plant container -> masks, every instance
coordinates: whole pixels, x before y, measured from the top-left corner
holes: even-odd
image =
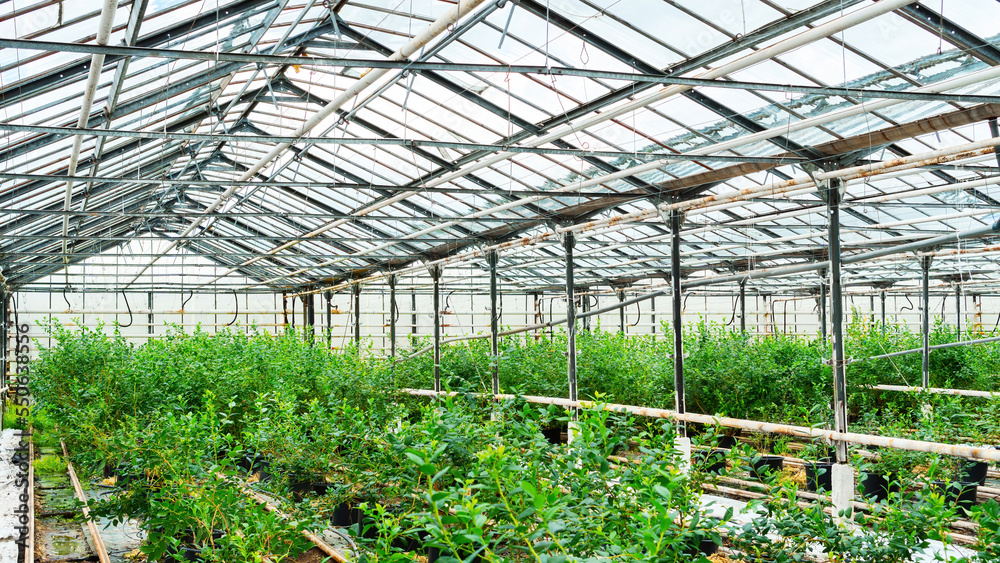
[[[456,555],[447,550],[443,551],[439,548],[435,547],[426,547],[426,554],[428,563],[433,563],[442,557],[454,557],[459,560],[464,561],[467,556],[462,554]],[[477,563],[481,562],[481,558],[478,555],[472,558],[472,563]]]
[[[860,485],[862,489],[862,495],[865,499],[872,498],[877,502],[885,501],[888,497],[889,493],[895,493],[899,491],[899,486],[891,476],[874,473],[862,473],[860,481]]]
[[[976,483],[980,486],[984,486],[986,480],[989,463],[987,462],[965,461],[962,465],[959,472],[958,481],[970,483]]]
[[[693,456],[696,462],[703,466],[702,470],[706,473],[720,474],[725,470],[727,465],[726,460],[726,450],[716,448],[710,451],[706,450],[699,450],[694,452]]]
[[[718,436],[717,441],[717,448],[731,449],[735,447],[738,443],[738,439],[734,436],[728,436],[724,435],[722,436]]]
[[[962,511],[967,512],[972,510],[973,506],[977,504],[978,488],[978,482],[971,482],[955,481],[948,483],[941,481],[934,481],[933,484],[937,490],[943,494],[947,504],[957,506]]]
[[[543,428],[541,431],[543,435],[548,441],[550,444],[557,445],[566,443],[563,437],[565,429],[560,427],[554,428]]]
[[[752,459],[752,472],[758,479],[763,480],[770,474],[780,471],[783,466],[783,456],[764,455]]]
[[[354,523],[352,520],[352,503],[345,501],[335,506],[330,518],[331,525],[337,527],[347,527]]]
[[[811,492],[828,491],[832,491],[832,472],[833,462],[819,462],[805,463],[805,469],[807,489]]]

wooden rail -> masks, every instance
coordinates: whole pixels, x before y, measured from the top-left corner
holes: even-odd
[[[85,518],[94,543],[95,550],[101,563],[111,563],[107,550],[96,524],[90,516],[90,512],[87,506],[87,499],[83,491],[72,464],[69,459],[68,451],[64,442],[60,438],[60,443],[67,466],[67,471],[78,499],[85,504],[80,508]]]

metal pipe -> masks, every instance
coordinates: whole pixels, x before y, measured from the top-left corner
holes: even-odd
[[[313,344],[315,340],[315,300],[316,294],[311,294],[306,298],[305,305],[305,311],[306,315],[305,322],[305,331],[304,331],[307,341],[311,344]]]
[[[498,253],[494,250],[487,253],[487,261],[489,266],[490,276],[490,309],[491,313],[490,328],[491,360],[492,390],[494,394],[499,394],[499,342],[498,338],[499,326],[498,296],[497,277],[497,273]]]
[[[928,346],[929,351],[940,349],[962,346],[986,343],[1000,341],[1000,337],[985,337],[987,338],[974,339]],[[873,356],[853,361],[859,361],[890,358],[905,355],[923,352],[924,348],[922,347]]]
[[[247,53],[213,52],[128,46],[111,46],[19,39],[0,39],[0,48],[124,56],[186,60],[218,61],[279,66],[398,69],[412,72],[435,71],[481,73],[536,74],[544,76],[567,76],[701,87],[837,96],[849,96],[863,99],[882,98],[905,100],[974,103],[996,103],[1000,100],[997,96],[962,94],[955,95],[840,87],[819,87],[757,82],[715,80],[643,73],[634,73],[555,66],[510,65],[381,60],[340,57],[305,56],[287,56]]]
[[[741,280],[739,284],[740,317],[740,327],[741,333],[746,333],[746,280]]]
[[[930,347],[929,340],[930,326],[929,272],[931,261],[931,257],[927,256],[920,257],[920,263],[922,272],[921,305],[922,361],[922,381],[924,389],[929,387],[929,359]]]
[[[828,213],[828,252],[830,259],[830,276],[832,327],[833,401],[835,431],[846,434],[848,421],[847,414],[847,392],[845,366],[846,365],[843,320],[843,307],[840,236],[840,203],[842,196],[840,180],[830,180],[824,190]],[[848,462],[847,442],[839,441],[835,443],[837,463],[843,464]]]
[[[324,295],[326,307],[325,311],[326,315],[327,346],[328,349],[332,347],[332,292],[330,291],[325,291],[323,295]]]
[[[680,255],[680,232],[683,219],[683,213],[674,211],[668,218],[671,231],[671,270],[673,351],[675,406],[675,412],[682,414],[686,412],[686,406],[684,374],[683,330],[682,317],[682,293]],[[687,436],[686,427],[682,422],[677,431],[682,438]]]
[[[1000,397],[1000,393],[985,391],[956,389],[913,387],[909,386],[887,385],[875,385],[870,388],[877,390],[906,392],[927,393],[935,394],[987,398],[994,399]]]
[[[838,32],[908,4],[906,0],[883,0],[872,5],[816,26],[806,31],[793,36],[697,75],[696,78],[707,79],[719,78]],[[530,146],[540,146],[631,112],[688,90],[691,87],[677,85],[667,87],[655,92],[596,115],[559,128],[530,141]],[[511,156],[503,153],[461,168],[427,183],[430,187],[453,181],[468,174],[503,161]],[[625,171],[629,176],[641,171],[636,166]],[[601,183],[609,181],[615,174],[602,176]]]
[[[87,127],[105,58],[105,54],[93,54],[91,61],[88,76],[80,103],[81,107],[77,126],[82,129]],[[118,0],[104,0],[98,25],[96,40],[99,45],[107,45],[111,33],[118,4]],[[68,165],[68,175],[75,176],[82,147],[83,135],[75,135],[71,154]],[[62,251],[64,255],[68,252],[69,215],[63,217],[62,233],[64,238],[62,242]],[[71,207],[73,182],[67,180],[64,203],[64,211],[69,211]],[[64,256],[64,264],[69,264],[68,258]]]
[[[963,339],[962,328],[962,286],[960,281],[955,286],[956,319],[956,326],[957,340],[961,341]]]
[[[361,331],[360,322],[361,318],[360,307],[361,284],[357,284],[353,287],[354,331],[354,343],[360,352],[361,340]]]
[[[820,287],[820,300],[819,304],[820,312],[821,336],[823,343],[827,342],[827,329],[828,325],[827,318],[827,304],[828,300],[827,295],[827,285],[826,283],[827,271],[825,268],[820,271],[821,280]]]
[[[459,0],[456,4],[433,22],[396,50],[388,59],[395,61],[405,60],[484,2],[486,0]],[[338,96],[296,129],[292,136],[298,138],[303,136],[333,115],[345,104],[349,102],[390,71],[386,69],[371,69],[354,82]],[[269,163],[289,149],[293,144],[285,142],[277,144],[246,171],[240,178],[240,183],[248,182]],[[206,207],[206,212],[213,212],[232,196],[239,187],[238,183],[228,188]],[[366,214],[406,198],[410,194],[403,194],[369,206],[367,212],[359,211],[358,215]],[[180,236],[186,237],[199,228],[205,219],[194,219]],[[126,287],[137,280],[153,264],[159,259],[157,258],[144,265]],[[319,234],[348,220],[344,219],[323,227],[312,233]],[[161,252],[161,257],[169,254],[179,244],[175,240]],[[287,246],[281,245],[267,254],[279,251]],[[112,4],[116,0],[105,0]]]
[[[576,241],[574,233],[567,233],[562,240],[565,251],[565,281],[567,304],[567,373],[569,393],[569,401],[578,401],[577,376],[576,324],[576,312],[574,278],[573,250]],[[572,408],[571,417],[574,421],[578,419],[578,413],[576,408]]]
[[[617,290],[617,294],[619,302],[619,331],[622,335],[626,333],[625,309],[622,305],[625,300],[625,290]]]
[[[442,271],[442,266],[432,266],[429,268],[433,283],[433,352],[434,374],[434,391],[441,392],[441,336],[440,303],[440,279]]]
[[[881,315],[881,321],[882,331],[884,332],[886,328],[886,291],[880,291]]]
[[[1000,462],[1000,451],[987,447],[977,447],[846,432],[840,432],[818,428],[764,422],[692,413],[681,414],[668,410],[611,403],[600,403],[593,401],[573,401],[563,398],[500,394],[497,399],[522,399],[531,403],[630,413],[639,416],[691,422],[712,426],[735,428],[765,433],[773,433],[804,438],[823,438],[830,442],[843,442],[946,455],[992,462]],[[433,397],[443,395],[456,396],[457,392],[442,393],[424,389],[402,389],[401,392],[415,396]]]
[[[456,254],[430,263],[443,265],[459,262],[480,256],[487,250],[503,250],[526,247],[542,242],[553,240],[560,234],[571,231],[576,233],[595,232],[604,227],[616,229],[622,225],[659,216],[661,212],[682,211],[733,201],[743,201],[764,193],[779,193],[781,189],[800,188],[804,185],[813,185],[812,179],[807,176],[765,186],[751,188],[669,204],[661,204],[657,208],[639,211],[605,219],[594,220],[565,227],[560,227],[536,235]],[[895,159],[886,162],[824,172],[815,174],[816,180],[838,179],[857,179],[892,171],[898,168],[909,168],[931,160],[953,158],[957,155],[968,155],[973,152],[993,152],[993,147],[989,141],[980,141]],[[385,276],[381,273],[373,273],[364,280],[369,281]],[[417,271],[416,265],[400,271]],[[960,185],[952,185],[947,189],[954,189]],[[326,261],[316,266],[330,265]],[[335,284],[334,289],[345,284]],[[552,193],[562,193],[559,189]]]
[[[395,274],[390,274],[388,278],[388,283],[390,290],[390,309],[389,313],[390,319],[390,358],[395,358],[396,354],[396,319],[398,311],[396,300],[396,281],[397,279]]]

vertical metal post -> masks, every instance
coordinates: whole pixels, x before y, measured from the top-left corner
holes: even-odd
[[[434,372],[434,390],[439,393],[442,389],[441,384],[441,351],[440,347],[441,335],[440,331],[441,327],[440,318],[440,280],[442,267],[438,265],[434,265],[429,268],[433,283],[433,350]]]
[[[325,312],[326,316],[327,346],[328,349],[332,348],[332,292],[328,290],[324,292],[326,308]]]
[[[956,311],[956,326],[957,340],[959,341],[963,340],[962,327],[962,288],[961,283],[956,283],[955,291]]]
[[[0,388],[7,384],[7,379],[8,375],[7,364],[8,317],[8,295],[4,289],[0,287]]]
[[[827,329],[828,324],[827,317],[827,287],[826,280],[822,279],[820,287],[820,312],[821,334],[822,340],[825,344],[828,338]],[[827,269],[821,269],[821,276],[824,278],[828,275]]]
[[[490,328],[491,358],[492,391],[495,396],[500,393],[499,378],[499,343],[498,339],[499,327],[498,292],[497,275],[498,253],[496,250],[490,250],[486,256],[489,267],[490,275],[490,309],[491,313]]]
[[[153,303],[154,301],[153,292],[148,292],[147,297],[147,305],[148,309],[147,318],[147,335],[153,335],[154,331],[154,326]],[[183,292],[182,297],[183,299]]]
[[[390,290],[390,357],[395,359],[396,353],[396,331],[397,333],[396,321],[398,309],[396,299],[396,275],[391,273],[388,277],[388,283]]]
[[[532,324],[540,324],[540,319],[541,315],[540,310],[540,294],[536,293],[533,293],[533,303],[534,319]],[[539,339],[539,329],[536,328],[534,332],[535,332],[535,337],[536,343]]]
[[[619,302],[619,310],[620,324],[619,333],[625,334],[626,330],[625,315],[625,308],[621,305],[625,299],[625,294],[624,290],[617,290],[616,292]]]
[[[682,293],[680,255],[680,230],[684,215],[674,210],[669,217],[671,233],[671,273],[672,295],[672,325],[674,340],[673,352],[674,368],[675,409],[678,414],[686,413],[686,405],[684,375],[683,335],[682,314]],[[678,431],[679,437],[687,437],[685,423],[679,423]]]
[[[870,325],[874,328],[876,323],[875,316],[875,297],[873,293],[870,297],[870,312],[871,316]]]
[[[415,338],[417,334],[417,325],[418,321],[417,314],[417,302],[416,293],[414,289],[411,293],[411,343]]]
[[[354,312],[354,343],[360,350],[361,340],[361,329],[360,322],[361,318],[360,303],[361,288],[360,284],[356,284],[353,286]]]
[[[283,320],[283,324],[287,327],[289,323],[288,306],[288,298],[286,292],[282,292],[282,306]]]
[[[304,296],[304,308],[306,312],[304,331],[307,341],[312,345],[315,341],[315,299],[316,295],[314,293],[310,293]]]
[[[929,306],[930,302],[929,291],[929,271],[931,263],[931,256],[922,256],[920,262],[922,271],[921,320],[922,342],[922,384],[924,388],[929,388],[929,358],[930,350],[929,345],[930,323],[930,311]]]
[[[882,290],[880,294],[881,320],[882,331],[885,332],[886,328],[886,290]]]
[[[566,304],[567,324],[567,372],[569,392],[569,400],[578,401],[577,377],[576,330],[576,307],[575,300],[573,251],[575,243],[575,236],[571,231],[564,234],[563,242],[565,253],[565,275],[567,306]],[[577,408],[572,409],[572,420],[577,420],[578,416]]]
[[[830,278],[832,329],[832,362],[834,382],[834,407],[835,431],[840,432],[847,432],[847,399],[843,315],[843,305],[841,263],[840,218],[841,188],[843,183],[838,179],[830,179],[825,188],[825,193],[828,211],[828,252],[830,260]],[[837,463],[843,464],[848,462],[847,443],[839,440],[836,444]]]
[[[746,293],[745,289],[746,285],[746,279],[740,281],[739,297],[740,303],[740,327],[741,333],[746,333]]]
[[[656,301],[655,297],[650,299],[650,305],[651,315],[650,313],[651,326],[650,333],[655,335],[656,331],[656,314],[655,301]]]
[[[583,312],[586,313],[591,310],[590,301],[589,288],[584,288],[584,291],[589,294],[585,295],[581,295],[581,304]],[[584,331],[591,332],[591,318],[588,316],[584,318],[582,327]]]

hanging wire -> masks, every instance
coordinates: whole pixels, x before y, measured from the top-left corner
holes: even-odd
[[[234,288],[232,291],[236,304],[234,319],[225,325],[226,327],[233,325],[237,321],[239,313],[239,305],[238,296]],[[293,322],[294,320],[294,314],[293,316]]]
[[[129,313],[130,319],[128,324],[123,325],[119,325],[120,328],[127,328],[132,326],[134,320],[133,315],[127,297],[127,295],[123,289],[121,292],[122,296],[123,296],[126,307]]]

